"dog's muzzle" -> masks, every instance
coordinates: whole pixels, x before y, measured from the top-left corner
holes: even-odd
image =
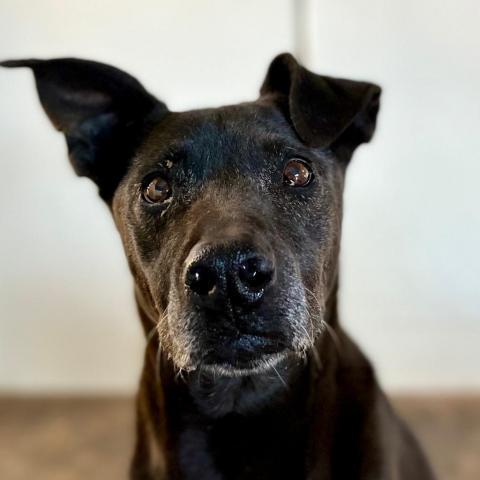
[[[268,242],[266,234],[258,237],[236,231],[234,236],[222,231],[214,235],[197,235],[201,238],[188,250],[176,269],[172,270],[173,288],[169,291],[168,336],[172,339],[173,359],[183,369],[214,368],[233,374],[265,368],[277,359],[290,354],[301,354],[308,339],[308,319],[302,285],[294,260],[286,248]]]

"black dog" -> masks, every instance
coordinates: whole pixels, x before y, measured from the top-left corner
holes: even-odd
[[[356,147],[372,138],[379,106],[380,88],[372,84],[317,76],[299,65],[290,54],[279,55],[270,66],[258,101],[214,109],[173,113],[126,73],[101,63],[72,59],[7,61],[5,67],[29,67],[33,70],[41,103],[55,127],[65,133],[71,162],[77,174],[92,178],[110,208],[120,233],[135,282],[135,295],[148,343],[138,402],[137,444],[131,471],[131,479],[221,479],[424,480],[434,478],[413,436],[393,412],[377,384],[371,365],[338,324],[336,302],[344,172]]]

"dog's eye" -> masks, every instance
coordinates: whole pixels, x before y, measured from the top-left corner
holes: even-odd
[[[313,173],[311,167],[301,159],[292,159],[288,161],[284,168],[283,175],[284,183],[289,186],[296,187],[303,187],[308,185],[311,181],[313,177]]]
[[[166,180],[161,177],[154,177],[143,190],[142,194],[144,199],[149,203],[160,203],[166,201],[171,195],[171,189],[169,184]]]

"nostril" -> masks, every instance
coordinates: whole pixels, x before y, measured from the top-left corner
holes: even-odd
[[[259,290],[267,286],[271,282],[273,275],[273,268],[271,264],[267,259],[260,257],[253,257],[255,258],[250,258],[240,263],[238,272],[239,278],[246,286],[254,290]]]
[[[211,268],[207,266],[203,265],[194,265],[187,270],[186,279],[186,285],[194,292],[200,295],[210,295],[214,290],[216,285],[217,279],[215,271]]]

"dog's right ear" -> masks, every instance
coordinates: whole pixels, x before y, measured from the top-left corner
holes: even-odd
[[[70,160],[77,174],[91,178],[99,187],[100,195],[108,201],[128,167],[128,163],[136,148],[152,122],[159,119],[168,112],[167,107],[148,93],[138,81],[127,73],[108,65],[96,62],[70,58],[47,60],[14,60],[1,62],[0,65],[8,68],[29,67],[33,71],[41,104],[54,126],[65,134]]]

